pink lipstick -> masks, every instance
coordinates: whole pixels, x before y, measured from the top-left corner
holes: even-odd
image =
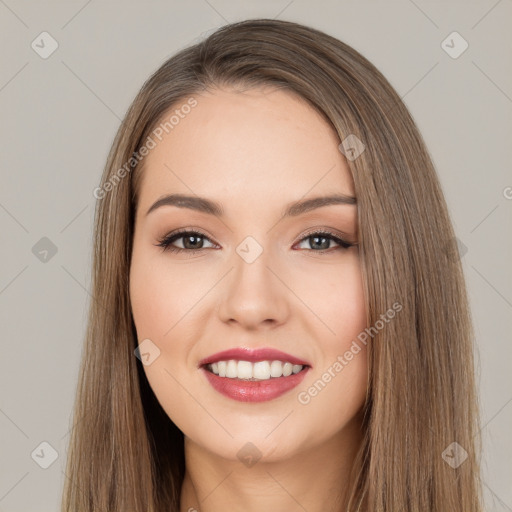
[[[280,396],[297,386],[304,378],[311,366],[307,361],[275,349],[269,348],[252,349],[244,348],[235,348],[216,353],[199,361],[198,366],[214,389],[225,396],[238,401],[247,402],[259,402],[271,400]]]

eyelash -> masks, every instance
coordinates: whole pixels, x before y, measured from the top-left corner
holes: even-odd
[[[213,243],[207,235],[199,231],[188,229],[183,229],[174,232],[162,238],[156,246],[161,247],[163,252],[179,253],[184,252],[200,252],[209,248],[189,249],[185,249],[172,246],[171,244],[175,241],[188,235],[198,235],[202,238],[205,238]],[[324,230],[316,230],[306,234],[295,243],[299,243],[312,237],[315,235],[324,235],[323,238],[331,239],[339,245],[339,250],[346,250],[358,244],[356,243],[352,243],[340,238],[330,231]],[[322,255],[328,252],[332,252],[332,248],[322,250],[306,249],[308,250]]]

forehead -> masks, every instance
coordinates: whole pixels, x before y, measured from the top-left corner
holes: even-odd
[[[261,205],[261,201],[285,203],[310,195],[337,192],[354,196],[353,181],[344,157],[338,148],[339,138],[332,126],[312,107],[298,95],[282,89],[253,88],[248,90],[222,89],[191,95],[198,102],[193,108],[184,110],[174,120],[173,127],[163,134],[162,140],[155,139],[156,145],[144,159],[140,195],[142,209],[163,193],[180,192],[212,197],[220,201],[241,199]],[[177,103],[161,118],[165,121],[187,101],[186,97],[182,103]]]

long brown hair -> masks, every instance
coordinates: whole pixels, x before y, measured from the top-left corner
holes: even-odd
[[[347,510],[381,512],[444,512],[448,510],[481,511],[479,420],[473,357],[474,338],[463,273],[445,200],[432,162],[419,131],[403,102],[382,74],[356,50],[325,33],[296,23],[266,19],[254,19],[226,25],[199,43],[182,50],[164,63],[144,84],[127,113],[114,140],[100,184],[93,195],[98,198],[96,211],[91,302],[70,440],[62,505],[63,512],[115,511],[146,512],[178,511],[185,466],[182,434],[164,412],[150,388],[140,361],[133,355],[138,342],[131,312],[128,281],[142,149],[165,114],[200,92],[226,86],[258,87],[272,85],[300,95],[322,114],[338,133],[341,142],[351,135],[364,143],[364,151],[356,158],[346,158],[353,177],[358,204],[359,254],[362,268],[369,327],[377,323],[380,314],[398,300],[403,310],[368,343],[369,383],[364,412],[364,438],[354,465]]]

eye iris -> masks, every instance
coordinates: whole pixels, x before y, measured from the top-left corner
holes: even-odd
[[[311,245],[314,247],[318,240],[324,240],[324,244],[318,244],[322,247],[316,247],[321,249],[321,250],[330,248],[329,247],[330,241],[328,237],[324,236],[321,236],[316,235],[308,237],[314,242]]]
[[[202,236],[198,236],[191,234],[187,235],[185,235],[182,237],[184,241],[184,247],[189,249],[200,248],[202,247]],[[195,240],[195,244],[193,241],[190,245],[190,240]]]

